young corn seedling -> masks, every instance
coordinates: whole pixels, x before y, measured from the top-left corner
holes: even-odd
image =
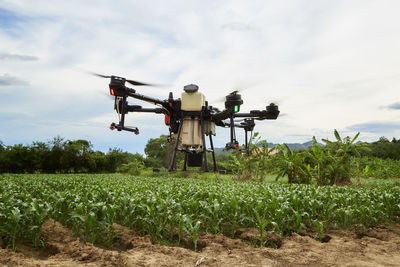
[[[318,233],[318,234],[315,238],[320,241],[322,241],[324,230],[324,228],[323,223],[317,220],[315,220],[315,225],[317,229]]]
[[[199,220],[195,221],[194,221],[189,217],[185,217],[186,221],[185,222],[185,230],[188,235],[189,235],[189,239],[193,242],[194,246],[194,250],[197,252],[197,244],[200,227],[201,223]]]
[[[254,209],[253,209],[255,217],[256,217],[257,221],[257,225],[260,236],[260,246],[263,247],[264,245],[264,233],[266,228],[270,223],[270,221],[266,220],[265,219],[263,216],[261,217],[258,212]]]

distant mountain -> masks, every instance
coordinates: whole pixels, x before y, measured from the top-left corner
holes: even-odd
[[[289,147],[290,149],[294,150],[307,149],[312,146],[313,142],[311,139],[310,141],[303,143],[286,143]],[[225,151],[224,148],[215,148],[215,152],[218,154],[226,154],[230,152]],[[279,144],[272,143],[268,143],[268,147],[272,148],[273,147],[274,147]],[[318,143],[319,146],[323,146],[323,144],[322,143]]]
[[[303,143],[286,143],[290,149],[291,148],[293,150],[307,149],[313,145],[313,141],[311,139],[310,141]],[[273,147],[277,145],[277,144],[272,143],[268,143],[269,147]],[[319,143],[318,144],[319,146],[323,146],[323,144]]]

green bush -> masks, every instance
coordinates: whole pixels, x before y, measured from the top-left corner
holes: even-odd
[[[139,159],[134,159],[133,161],[126,164],[123,164],[117,168],[117,172],[124,173],[137,176],[141,174],[141,171],[145,169],[145,166],[143,162],[138,160]]]
[[[381,179],[396,178],[400,178],[400,160],[394,160],[389,158],[385,159],[374,157],[360,157],[360,162],[361,176],[364,178],[376,178]]]
[[[226,164],[233,169],[239,180],[253,180],[262,182],[267,174],[267,173],[271,172],[272,167],[271,164],[271,154],[272,149],[269,148],[266,140],[261,140],[256,132],[249,143],[249,153],[243,153],[243,151],[247,152],[244,147],[237,150],[235,154],[230,154],[231,160],[230,164]]]

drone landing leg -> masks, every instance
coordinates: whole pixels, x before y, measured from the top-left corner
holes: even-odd
[[[186,171],[186,169],[188,154],[187,149],[183,152],[185,153],[184,158],[184,165],[182,171]]]
[[[201,131],[203,146],[204,165],[204,172],[209,172],[207,158],[207,152],[205,140],[205,135],[204,124],[203,115],[200,116]]]
[[[119,122],[119,126],[120,124],[123,128],[124,125],[125,115],[126,114],[125,109],[125,105],[127,97],[125,96],[124,95],[122,102],[123,100],[121,110],[121,118]]]
[[[245,148],[246,154],[249,154],[250,152],[248,148],[248,132],[246,128],[245,130]]]
[[[212,152],[213,161],[214,167],[214,172],[217,172],[217,168],[215,154],[213,143],[212,139],[212,135],[210,131],[209,135],[210,145]]]
[[[171,172],[174,171],[174,166],[176,157],[176,153],[178,149],[178,145],[181,132],[182,126],[183,123],[181,123],[178,129],[177,136],[175,141],[174,148],[171,159],[170,164],[169,170],[167,171]],[[183,121],[182,119],[181,121]]]

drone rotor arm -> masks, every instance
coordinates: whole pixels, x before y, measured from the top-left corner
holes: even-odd
[[[127,105],[126,107],[126,111],[129,112],[140,112],[147,113],[164,114],[165,112],[165,110],[161,108],[142,108],[142,106],[136,105]]]
[[[223,111],[215,113],[216,114],[212,115],[214,121],[222,121],[226,119],[230,118],[230,117],[233,112],[232,110],[228,109],[224,109]]]
[[[261,110],[253,110],[248,113],[234,113],[233,116],[235,118],[253,118],[259,120],[266,120],[264,119],[272,120],[276,120],[280,112],[279,110],[275,111]]]
[[[135,89],[127,88],[128,89],[126,95],[127,93],[127,96],[137,99],[147,102],[148,102],[155,105],[160,105],[165,106],[169,102],[158,99],[150,97],[136,93]]]

